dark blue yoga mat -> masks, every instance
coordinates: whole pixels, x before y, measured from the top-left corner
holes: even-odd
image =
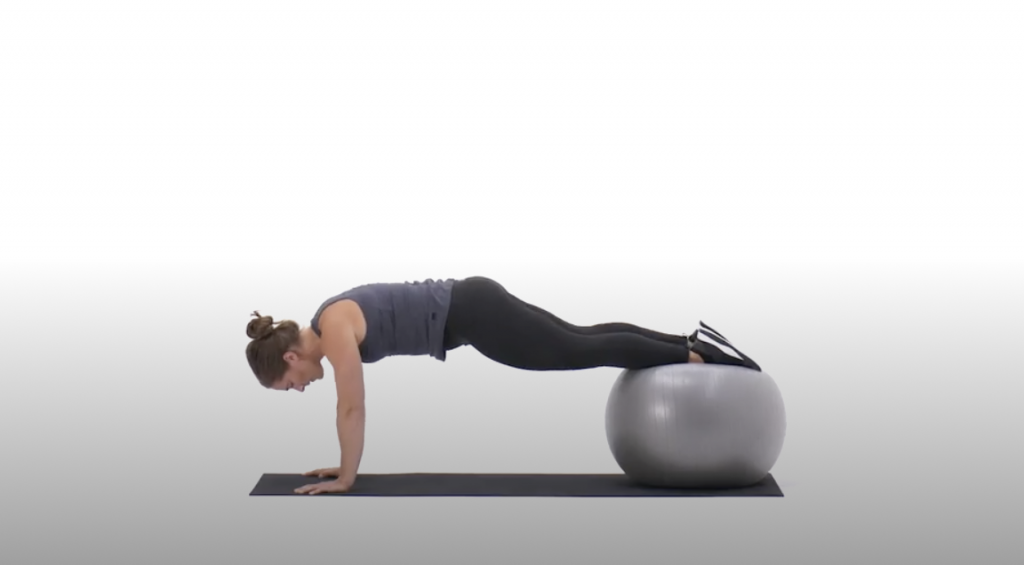
[[[726,489],[689,489],[649,487],[632,482],[623,474],[463,474],[441,473],[405,473],[401,474],[361,474],[347,493],[298,494],[293,491],[300,486],[326,481],[330,478],[309,477],[299,474],[263,474],[249,496],[320,496],[463,497],[491,496],[496,497],[782,497],[783,493],[770,473],[758,483],[746,487]]]

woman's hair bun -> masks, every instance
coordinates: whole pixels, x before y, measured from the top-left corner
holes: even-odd
[[[261,316],[257,310],[252,313],[255,318],[249,321],[247,327],[247,336],[253,339],[261,339],[270,335],[273,331],[274,319],[270,316]]]

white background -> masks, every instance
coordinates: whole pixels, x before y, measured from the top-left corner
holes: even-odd
[[[0,302],[3,359],[0,395],[0,561],[14,563],[521,563],[526,562],[1015,563],[1024,556],[1016,539],[1021,482],[1021,206],[1024,111],[1024,22],[1014,2],[291,2],[8,2],[0,10]],[[790,431],[774,474],[787,496],[782,499],[536,499],[250,498],[247,494],[263,472],[295,473],[338,463],[333,387],[321,383],[300,394],[264,391],[244,362],[245,326],[253,310],[305,324],[322,300],[355,284],[476,275],[495,277],[514,293],[577,323],[625,321],[686,334],[702,319],[727,335],[777,380],[786,401]],[[442,364],[428,358],[390,358],[366,368],[369,428],[361,472],[616,472],[604,435],[604,403],[617,369],[535,374],[502,367],[463,347]]]

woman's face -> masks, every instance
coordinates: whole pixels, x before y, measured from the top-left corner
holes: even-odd
[[[274,389],[287,391],[293,389],[302,392],[306,386],[324,377],[324,370],[321,363],[300,351],[290,351],[285,354],[285,359],[289,366],[282,379],[275,384]]]

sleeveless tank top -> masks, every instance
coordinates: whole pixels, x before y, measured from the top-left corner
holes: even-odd
[[[454,279],[428,280],[400,283],[375,283],[363,285],[349,289],[324,301],[311,319],[311,328],[320,337],[319,317],[325,308],[339,300],[350,299],[360,305],[366,321],[366,335],[359,347],[363,363],[374,363],[388,356],[407,355],[428,355],[442,361],[446,359],[444,336]]]

